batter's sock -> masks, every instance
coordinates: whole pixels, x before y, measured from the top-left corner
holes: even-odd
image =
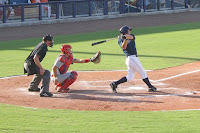
[[[118,85],[122,83],[127,82],[127,78],[125,77],[122,78],[114,83],[116,84],[117,85]]]
[[[148,78],[147,78],[143,79],[143,80],[150,89],[152,86]]]

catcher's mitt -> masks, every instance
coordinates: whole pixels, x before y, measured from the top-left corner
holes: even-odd
[[[90,59],[92,63],[93,62],[94,64],[98,64],[100,62],[101,58],[101,51],[98,52]]]

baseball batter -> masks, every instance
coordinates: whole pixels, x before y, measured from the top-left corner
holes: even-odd
[[[157,90],[150,82],[144,69],[142,65],[137,57],[137,51],[135,41],[135,36],[132,34],[131,33],[132,28],[131,28],[128,26],[122,26],[120,29],[120,36],[118,38],[118,43],[119,45],[122,49],[124,53],[127,58],[126,59],[126,63],[128,70],[128,75],[115,82],[112,82],[110,85],[114,93],[117,93],[116,89],[119,84],[126,82],[134,78],[136,72],[138,72],[143,80],[146,84],[148,87],[149,92],[155,92]]]
[[[73,83],[74,83],[77,78],[78,74],[76,71],[68,72],[67,72],[70,65],[74,63],[85,63],[92,62],[96,64],[100,62],[100,57],[101,53],[99,52],[93,57],[89,59],[77,59],[73,57],[71,49],[73,48],[69,45],[62,45],[61,50],[62,54],[60,54],[58,58],[56,60],[53,66],[52,70],[52,74],[51,79],[56,86],[55,89],[59,92],[63,93],[67,93],[70,89],[68,87]]]

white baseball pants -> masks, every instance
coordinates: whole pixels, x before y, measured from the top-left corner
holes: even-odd
[[[130,55],[132,56],[128,56],[126,60],[126,64],[128,69],[128,75],[126,76],[127,80],[127,81],[131,80],[135,77],[135,73],[138,72],[140,75],[142,79],[148,78],[147,77],[147,76],[146,72],[143,67],[141,63],[137,57],[135,56],[137,55]]]

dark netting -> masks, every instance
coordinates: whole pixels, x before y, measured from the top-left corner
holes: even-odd
[[[119,14],[120,2],[119,0],[111,0],[109,1],[108,2],[108,13],[111,14]]]
[[[185,6],[185,0],[174,0],[174,8],[184,8]]]
[[[125,10],[124,8],[125,12],[126,13],[139,12],[140,12],[140,9],[138,8],[139,6],[139,1],[135,0],[125,0]]]
[[[200,0],[190,0],[191,9],[192,8],[200,8]]]
[[[21,19],[21,6],[17,6],[11,5],[13,6],[6,7],[6,15],[7,21],[6,19],[7,22],[11,21],[16,20],[20,21]],[[8,17],[9,10],[10,12],[9,16]]]
[[[103,7],[103,3],[104,5],[103,1],[92,1],[91,3],[92,15],[103,15],[104,8]]]
[[[61,15],[64,16],[72,16],[72,12],[73,14],[72,9],[73,7],[72,6],[73,2],[69,2],[61,4]]]
[[[81,2],[76,2],[75,7],[76,11],[76,15],[83,16],[88,16],[89,12],[89,2],[88,1],[85,1]]]

